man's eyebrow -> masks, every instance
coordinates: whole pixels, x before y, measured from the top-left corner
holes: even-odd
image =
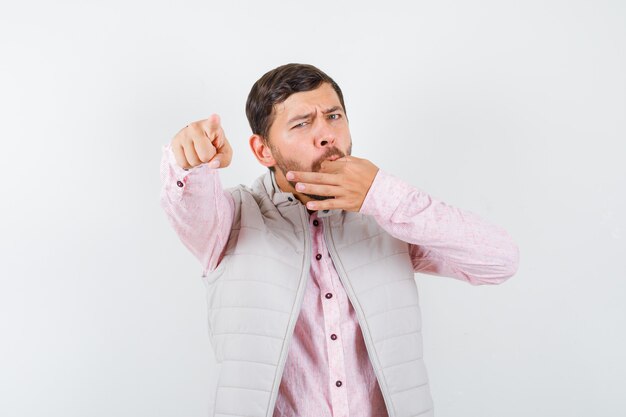
[[[287,121],[287,124],[290,124],[298,120],[301,120],[310,118],[313,114],[313,112],[301,115],[297,115],[291,118]],[[332,113],[338,111],[343,111],[342,106],[338,105],[327,109],[322,112],[323,114],[327,114]]]
[[[311,117],[313,113],[307,113],[309,114],[299,115],[295,116],[288,120],[286,124],[290,124],[298,120],[305,119],[307,119]]]
[[[338,105],[336,106],[335,106],[323,111],[323,114],[327,114],[335,112],[339,110],[343,111],[342,107]]]

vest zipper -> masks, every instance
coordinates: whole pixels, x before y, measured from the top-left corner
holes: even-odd
[[[329,226],[330,221],[327,221],[327,218],[322,218],[325,242],[336,270],[351,303],[355,310],[364,339],[369,358],[378,381],[379,385],[387,410],[389,417],[395,417],[395,411],[392,407],[391,399],[388,396],[386,384],[381,383],[383,375],[379,367],[378,363],[373,363],[372,359],[374,350],[369,330],[364,332],[362,324],[366,323],[363,316],[363,312],[358,303],[355,303],[356,299],[348,280],[333,242],[331,229]]]
[[[300,215],[304,229],[305,238],[304,251],[304,267],[300,279],[300,283],[298,289],[296,303],[296,314],[292,316],[288,329],[287,338],[284,345],[285,347],[280,358],[276,375],[281,377],[276,381],[270,397],[270,401],[266,416],[272,417],[279,392],[280,381],[281,381],[295,327],[300,311],[309,277],[311,258],[311,252],[312,240],[305,205],[300,205]]]

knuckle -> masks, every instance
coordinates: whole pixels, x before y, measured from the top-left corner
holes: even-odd
[[[180,167],[184,169],[188,169],[192,167],[191,166],[187,160],[185,159],[177,161],[177,162]]]
[[[183,136],[180,141],[182,145],[186,147],[193,146],[194,142],[194,138],[193,135],[189,134],[187,134]]]
[[[194,135],[196,135],[198,131],[201,131],[201,129],[198,123],[199,122],[193,122],[186,126],[182,131],[183,134],[185,134],[189,136]]]
[[[215,154],[215,153],[214,149],[211,153],[211,150],[206,148],[200,148],[197,153],[199,158],[202,163],[207,162],[211,160]]]
[[[172,144],[176,145],[180,145],[184,143],[187,137],[188,131],[187,133],[186,129],[183,129],[176,134],[172,140]]]
[[[203,130],[201,125],[197,122],[191,124],[185,129],[187,136],[192,137],[196,137],[203,136]]]

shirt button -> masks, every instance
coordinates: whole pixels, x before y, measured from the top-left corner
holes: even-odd
[[[337,382],[336,380],[336,385],[337,387],[341,387],[342,385],[342,381],[338,380]]]
[[[319,260],[317,261],[321,260],[322,256],[321,254],[317,254],[316,256],[316,260]]]
[[[318,226],[319,225],[319,221],[318,220],[314,220],[313,223],[314,226]]]
[[[333,334],[330,336],[332,340],[336,340],[337,339],[337,335],[335,334]]]
[[[332,293],[326,293],[325,296],[325,298],[329,299],[332,298],[333,294],[332,296]]]
[[[179,180],[180,181],[176,181],[178,182],[176,183],[178,187],[182,187],[184,186],[183,182]]]

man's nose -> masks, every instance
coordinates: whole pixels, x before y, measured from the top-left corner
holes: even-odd
[[[335,143],[335,136],[330,126],[329,127],[325,120],[318,122],[318,127],[315,131],[315,142],[316,146],[321,147],[333,146]]]
[[[325,147],[334,145],[335,141],[334,137],[332,136],[323,136],[325,137],[320,137],[317,141],[317,146],[321,147]]]

